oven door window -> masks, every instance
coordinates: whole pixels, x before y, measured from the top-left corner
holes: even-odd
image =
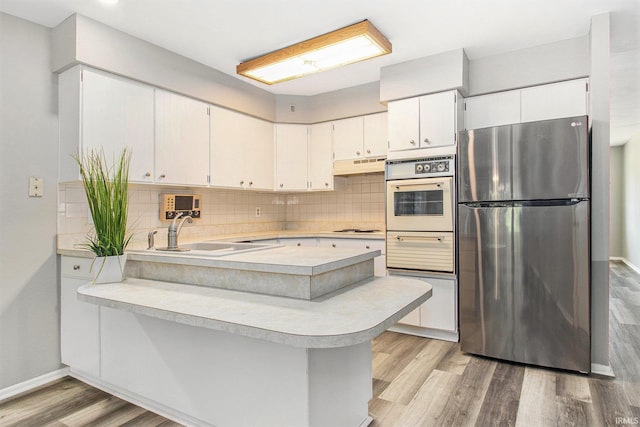
[[[399,191],[394,193],[394,214],[396,217],[403,216],[443,216],[444,211],[443,197],[444,193],[442,189],[436,189],[432,190],[406,191]]]

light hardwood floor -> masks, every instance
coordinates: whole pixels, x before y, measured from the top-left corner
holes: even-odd
[[[373,397],[368,408],[373,418],[372,427],[459,426],[616,426],[640,424],[640,275],[620,262],[611,262],[610,274],[611,290],[610,318],[611,362],[616,379],[582,375],[503,362],[461,353],[457,344],[386,332],[373,341]],[[171,421],[95,389],[72,378],[65,378],[32,392],[0,403],[0,426],[178,426]]]

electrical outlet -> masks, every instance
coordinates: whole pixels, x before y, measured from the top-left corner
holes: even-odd
[[[261,209],[260,207],[256,207],[255,212],[255,217],[261,217]]]
[[[29,177],[29,197],[42,197],[43,195],[43,178],[37,177],[35,177],[31,176],[33,177]]]

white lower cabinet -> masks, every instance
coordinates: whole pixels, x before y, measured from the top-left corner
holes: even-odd
[[[428,283],[432,286],[432,297],[418,308],[403,318],[398,323],[422,328],[434,331],[442,332],[442,335],[438,334],[431,334],[427,332],[422,335],[453,340],[457,340],[458,326],[458,306],[457,283],[455,278],[416,277],[412,276],[410,278],[422,280]]]
[[[90,270],[93,260],[88,258],[63,257],[61,259],[61,310],[61,361],[75,371],[98,377],[100,373],[100,332],[99,309],[97,305],[86,303],[77,299],[77,289],[91,281],[92,277]]]
[[[339,239],[325,238],[318,238],[318,246],[322,247],[345,248],[349,248],[371,250],[380,250],[382,254],[374,258],[374,276],[386,276],[385,244],[384,240],[370,239],[338,238]]]

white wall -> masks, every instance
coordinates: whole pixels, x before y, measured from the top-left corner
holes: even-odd
[[[623,251],[622,256],[637,269],[640,271],[640,167],[640,133],[636,133],[624,146],[624,220]]]
[[[614,146],[610,148],[610,225],[609,229],[610,239],[610,257],[623,257],[624,215],[624,159],[623,155],[624,151],[624,146]]]
[[[50,71],[50,29],[0,12],[0,80],[1,86],[0,103],[2,111],[0,118],[0,189],[2,236],[0,247],[0,389],[25,381],[60,368],[59,333],[59,299],[56,260],[56,206],[58,137],[56,76]],[[27,192],[29,175],[44,178],[44,198],[29,198]]]

